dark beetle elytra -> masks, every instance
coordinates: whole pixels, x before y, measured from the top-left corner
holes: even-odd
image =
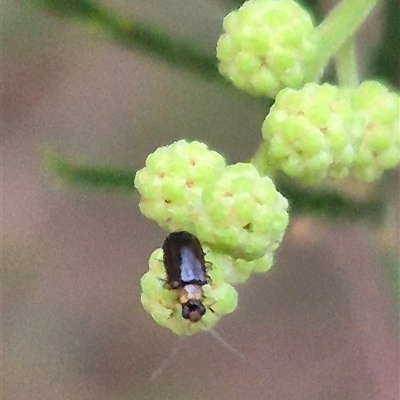
[[[206,310],[202,302],[203,296],[202,286],[208,282],[208,277],[206,272],[204,254],[199,240],[193,235],[185,231],[170,233],[165,240],[163,246],[163,260],[167,276],[167,283],[171,289],[177,290],[178,295],[178,299],[182,306],[182,314],[183,318],[188,319],[192,322],[198,322],[206,312]]]
[[[163,250],[164,254],[163,259],[167,274],[167,284],[173,289],[181,288],[188,284],[192,284],[201,286],[207,283],[207,276],[205,266],[204,254],[199,240],[193,235],[187,232],[183,231],[181,232],[174,232],[168,235],[163,244]]]

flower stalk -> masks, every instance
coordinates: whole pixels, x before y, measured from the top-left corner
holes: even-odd
[[[319,36],[318,55],[309,66],[311,76],[319,77],[320,71],[327,65],[330,58],[334,56],[339,50],[355,33],[368,16],[376,4],[378,0],[342,0],[328,15],[317,28],[317,32]],[[338,58],[346,54],[339,53]]]

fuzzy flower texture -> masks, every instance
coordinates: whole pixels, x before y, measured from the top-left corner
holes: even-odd
[[[261,162],[263,172],[271,174],[279,170],[308,184],[316,184],[327,178],[339,180],[349,176],[360,180],[369,182],[380,178],[383,172],[398,165],[400,161],[400,97],[395,93],[391,92],[381,83],[374,81],[365,81],[357,88],[343,88],[325,84],[309,83],[299,90],[285,89],[281,91],[265,120],[262,129],[264,142]]]
[[[252,94],[274,98],[275,102],[265,120],[262,129],[263,143],[253,161],[260,171],[271,176],[280,171],[307,184],[317,184],[327,179],[338,180],[349,177],[368,182],[379,179],[385,170],[396,167],[400,161],[400,97],[378,81],[366,81],[355,87],[338,87],[327,84],[318,84],[319,75],[313,69],[318,68],[319,48],[324,42],[323,37],[325,32],[314,25],[310,14],[295,0],[248,0],[237,10],[230,13],[223,21],[223,32],[217,44],[217,55],[220,73],[240,89]]]
[[[236,11],[231,12],[224,20],[223,25],[224,32],[219,39],[217,46],[217,55],[220,73],[229,80],[237,87],[253,95],[264,96],[274,98],[280,90],[286,87],[298,88],[315,78],[309,68],[317,54],[317,48],[318,36],[315,32],[315,26],[309,13],[293,0],[251,0],[246,2]]]
[[[272,266],[274,250],[279,246],[288,223],[288,202],[276,189],[271,179],[260,175],[253,165],[244,163],[227,166],[222,156],[218,153],[208,149],[206,145],[196,141],[189,143],[183,139],[168,146],[160,147],[147,158],[145,167],[136,173],[135,186],[141,196],[140,209],[144,215],[158,222],[161,227],[170,232],[181,231],[190,232],[198,238],[203,247],[207,264],[212,266],[207,272],[211,279],[209,284],[204,286],[205,306],[212,305],[213,312],[206,313],[203,321],[194,323],[184,320],[180,313],[177,292],[165,286],[166,274],[162,261],[161,250],[150,258],[150,269],[142,279],[143,296],[142,301],[144,307],[160,325],[168,327],[176,333],[187,335],[203,330],[210,329],[217,321],[221,315],[232,311],[236,308],[237,300],[232,284],[243,282],[254,272],[265,272]]]

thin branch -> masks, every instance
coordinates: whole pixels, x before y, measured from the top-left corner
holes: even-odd
[[[24,0],[36,4],[60,17],[73,18],[84,22],[86,26],[91,27],[124,46],[142,51],[192,72],[209,81],[214,81],[226,85],[231,85],[218,73],[216,57],[204,51],[197,45],[183,39],[173,38],[166,32],[154,26],[138,21],[133,21],[115,13],[94,0]]]
[[[355,87],[359,84],[358,71],[355,52],[355,42],[353,36],[347,40],[334,56],[338,81],[340,86]]]
[[[358,201],[347,198],[341,195],[334,189],[310,187],[306,187],[301,185],[294,180],[282,175],[278,175],[275,181],[277,188],[289,201],[291,212],[298,214],[323,215],[332,218],[340,218],[348,220],[361,220],[365,219],[377,223],[383,220],[386,210],[383,198],[369,199],[362,201]]]
[[[320,38],[318,49],[318,56],[309,66],[310,75],[318,76],[321,70],[325,67],[329,60],[356,31],[365,20],[376,4],[378,0],[342,0],[336,5],[317,28],[317,32]]]
[[[277,189],[289,200],[291,213],[300,214],[322,215],[333,218],[343,218],[355,220],[366,219],[376,222],[383,220],[385,212],[383,199],[373,199],[360,202],[345,198],[333,190],[303,187],[295,181],[279,175],[276,180]],[[90,189],[100,188],[131,193],[135,191],[133,182],[136,170],[132,169],[107,165],[100,165],[74,161],[64,157],[47,148],[42,155],[42,163],[46,171],[60,178],[65,182],[72,185],[78,185]]]

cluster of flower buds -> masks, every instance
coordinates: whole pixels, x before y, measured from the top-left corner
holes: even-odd
[[[257,165],[262,172],[271,174],[280,171],[307,184],[315,184],[327,179],[339,180],[348,176],[368,182],[379,179],[384,171],[398,165],[400,161],[400,100],[397,94],[389,91],[384,85],[376,81],[367,81],[354,88],[337,87],[327,84],[318,85],[319,76],[313,70],[324,42],[322,38],[325,33],[315,26],[308,11],[294,0],[248,0],[239,9],[227,15],[223,23],[224,30],[217,43],[217,56],[219,60],[219,71],[237,87],[251,94],[274,98],[275,102],[264,122],[262,129],[264,144],[260,153],[264,158],[257,158]]]
[[[376,81],[366,81],[356,88],[342,88],[327,84],[319,85],[315,83],[306,84],[301,90],[285,89],[278,94],[275,102],[265,120],[262,129],[264,141],[263,150],[263,170],[272,173],[279,170],[308,184],[318,183],[327,178],[340,179],[350,176],[366,181],[372,181],[379,178],[385,170],[396,166],[400,161],[400,97]]]
[[[178,334],[189,335],[201,330],[210,329],[222,314],[231,312],[237,307],[237,295],[231,284],[247,281],[252,272],[265,272],[272,266],[274,250],[279,246],[288,223],[288,202],[276,189],[270,178],[260,175],[253,165],[242,163],[226,166],[224,159],[219,153],[210,150],[202,143],[181,141],[159,148],[147,158],[145,167],[136,173],[135,186],[141,196],[140,208],[146,216],[157,221],[160,226],[172,233],[168,236],[163,248],[156,251],[150,258],[150,269],[142,278],[142,302],[144,307],[160,325],[168,327]],[[204,315],[199,316],[199,306],[195,301],[199,301],[205,306]]]
[[[280,90],[286,87],[299,88],[314,78],[309,69],[309,65],[317,57],[318,43],[318,38],[312,18],[309,13],[293,0],[251,0],[244,3],[242,7],[226,16],[223,23],[224,32],[219,39],[217,46],[217,56],[219,60],[219,71],[237,87],[251,94],[274,98]]]
[[[236,86],[252,94],[276,98],[262,126],[263,142],[254,161],[258,168],[248,162],[228,165],[219,153],[196,141],[189,143],[184,140],[159,148],[147,158],[145,167],[136,173],[135,186],[141,196],[140,209],[145,216],[154,220],[169,233],[162,248],[153,252],[149,261],[150,269],[142,278],[142,304],[157,323],[182,336],[213,328],[222,315],[234,311],[237,306],[237,291],[230,285],[246,281],[253,273],[267,272],[272,265],[274,252],[281,242],[288,223],[288,202],[276,189],[274,183],[269,177],[280,171],[307,184],[315,184],[327,179],[342,179],[350,175],[365,181],[374,181],[386,170],[400,163],[400,97],[378,82],[369,80],[356,87],[341,87],[317,83],[318,53],[323,43],[321,33],[315,26],[309,13],[293,0],[249,0],[238,10],[231,13],[224,19],[223,32],[216,46],[220,72]]]

